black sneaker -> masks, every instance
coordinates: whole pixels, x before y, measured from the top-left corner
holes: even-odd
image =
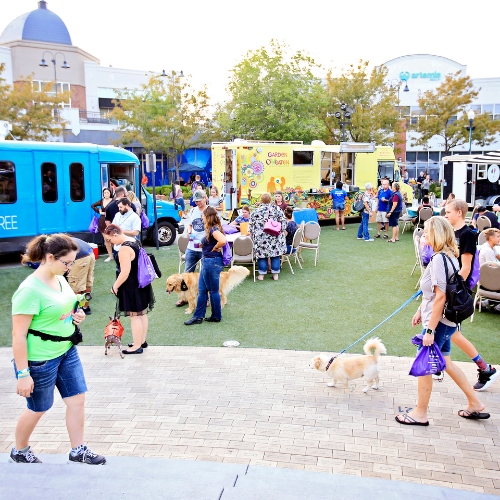
[[[9,461],[12,463],[42,463],[33,453],[30,446],[27,451],[24,453],[18,451],[14,452],[14,447],[11,452]]]
[[[86,316],[87,315],[91,315],[92,313],[92,312],[89,306],[85,307],[82,308],[82,309]]]
[[[482,371],[478,369],[478,380],[473,387],[476,391],[485,391],[493,382],[499,376],[499,372],[495,368],[488,364],[489,369],[486,371]]]
[[[106,464],[106,459],[104,456],[98,455],[93,452],[85,446],[81,452],[76,455],[69,454],[69,461],[74,463],[78,463],[96,465],[102,465]]]

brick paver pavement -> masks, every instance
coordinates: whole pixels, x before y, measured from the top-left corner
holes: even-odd
[[[486,421],[471,421],[458,417],[457,411],[465,406],[465,398],[448,376],[443,383],[436,383],[430,403],[430,427],[404,427],[393,419],[399,407],[411,406],[416,400],[416,379],[407,375],[412,359],[383,356],[380,389],[364,395],[360,379],[353,392],[339,388],[327,388],[326,376],[307,367],[313,353],[280,350],[211,348],[205,347],[151,347],[142,354],[121,360],[115,347],[107,357],[102,347],[79,347],[89,387],[87,398],[86,440],[91,448],[103,454],[251,463],[258,465],[340,473],[435,485],[500,495],[500,381],[480,396],[493,418]],[[13,443],[16,419],[25,405],[24,400],[15,394],[10,348],[1,348],[0,356],[0,452],[9,451]],[[67,453],[69,446],[64,420],[64,404],[56,396],[56,405],[42,418],[30,441],[37,453]],[[470,381],[475,382],[476,372],[473,363],[459,363]]]

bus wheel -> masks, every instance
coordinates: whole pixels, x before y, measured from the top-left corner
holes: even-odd
[[[168,246],[173,244],[176,238],[176,231],[174,226],[169,222],[159,222],[158,225],[158,240],[159,246]]]

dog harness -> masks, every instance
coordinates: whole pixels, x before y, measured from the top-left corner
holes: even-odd
[[[186,283],[183,278],[181,283],[181,287],[180,287],[182,291],[187,291],[188,289],[188,287]]]

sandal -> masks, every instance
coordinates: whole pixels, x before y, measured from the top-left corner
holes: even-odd
[[[373,237],[375,238],[381,238],[381,236],[382,235],[378,234]]]
[[[397,240],[390,239],[389,238],[388,243],[393,243],[397,241]]]
[[[388,235],[386,233],[383,237],[384,239],[388,239]]]
[[[466,419],[478,419],[476,420],[483,419],[489,419],[491,414],[487,413],[483,413],[475,411],[476,412],[471,412],[465,409],[466,410],[460,410],[458,411],[458,415]]]
[[[405,425],[425,426],[429,426],[429,422],[419,422],[414,419],[406,413],[405,413],[401,415],[396,415],[395,420],[399,423]],[[402,416],[402,419],[397,418]]]
[[[342,230],[346,230],[345,226],[344,228],[343,226]]]

